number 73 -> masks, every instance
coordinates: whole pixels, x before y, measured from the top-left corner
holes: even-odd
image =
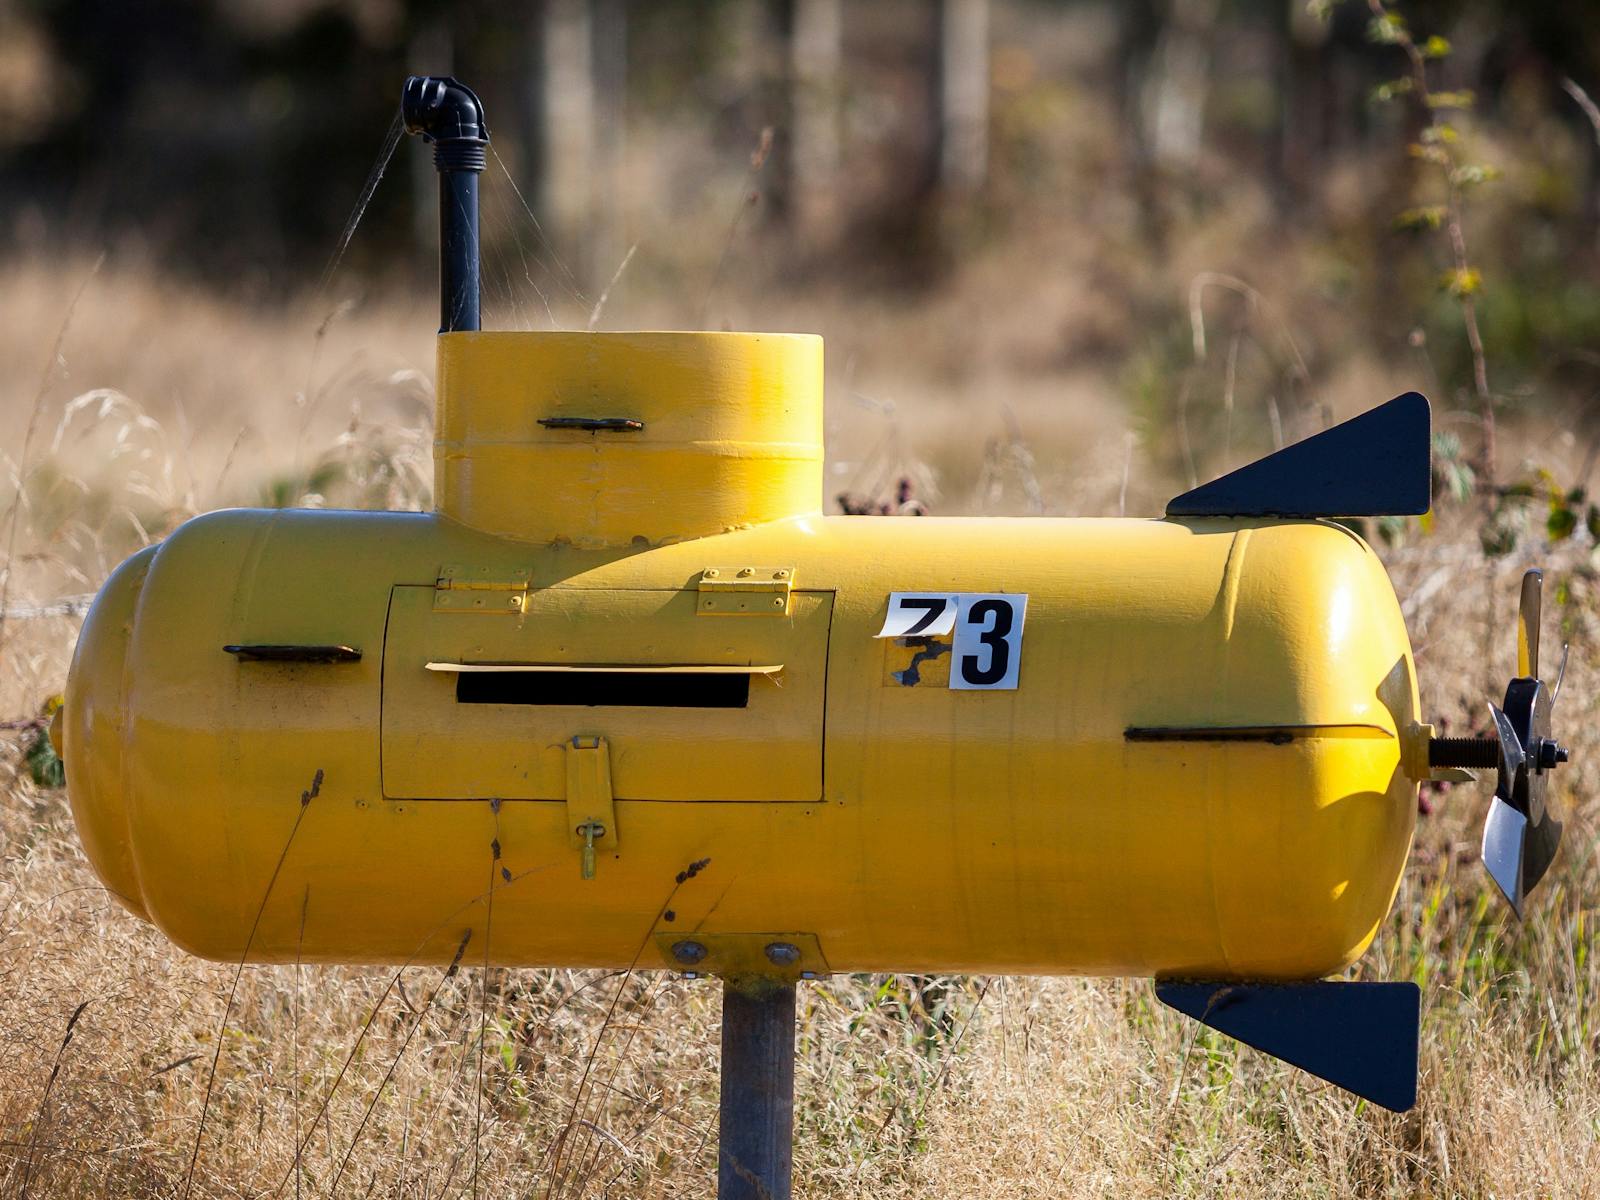
[[[954,634],[949,688],[957,690],[1015,690],[1018,684],[1022,635],[1027,603],[1027,594],[993,593],[896,593],[889,597],[887,617],[878,637],[941,637]]]

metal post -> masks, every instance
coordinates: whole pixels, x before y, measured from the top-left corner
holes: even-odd
[[[735,981],[724,982],[723,1005],[718,1200],[790,1200],[792,1161],[796,985],[762,980],[746,984]]]
[[[441,164],[439,171],[440,199],[440,238],[441,332],[476,331],[481,328],[480,301],[478,198],[478,168],[447,169]]]

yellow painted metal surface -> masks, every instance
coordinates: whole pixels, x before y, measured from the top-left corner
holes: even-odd
[[[484,532],[531,542],[559,541],[581,547],[626,546],[695,537],[820,509],[822,462],[822,341],[813,335],[697,333],[528,334],[478,331],[439,338],[435,495],[441,512]],[[540,418],[629,418],[644,423],[637,433],[542,428]]]
[[[584,506],[572,492],[618,476],[604,457],[580,472],[572,445],[519,449],[520,500],[476,501],[454,455],[480,429],[462,404],[542,415],[522,377],[546,352],[592,364],[594,384],[581,400],[630,394],[638,404],[579,414],[641,417],[694,403],[693,370],[637,374],[632,342],[533,334],[442,337],[441,501],[457,485],[455,515],[232,511],[200,517],[117,571],[89,616],[72,669],[63,735],[72,801],[87,852],[112,890],[188,950],[217,959],[447,962],[467,928],[498,963],[664,967],[684,934],[714,940],[718,959],[760,969],[761,947],[779,936],[831,970],[931,970],[1302,979],[1334,972],[1363,951],[1391,904],[1414,824],[1419,729],[1411,653],[1394,593],[1375,554],[1347,530],[1324,522],[892,518],[820,518],[820,476],[803,488],[787,477],[799,458],[755,457],[713,487],[704,522],[685,476],[702,446],[767,441],[729,405],[656,461],[650,486]],[[747,707],[462,703],[454,672],[429,663],[578,668],[751,667]],[[939,640],[878,638],[890,591],[1024,593],[1029,596],[1016,691],[954,691]],[[699,616],[706,571],[792,571],[782,616]],[[572,740],[605,752],[612,816],[586,879],[572,809],[602,801],[599,764],[571,765]],[[349,644],[362,658],[348,663],[239,662],[222,645]],[[1264,730],[1255,740],[1130,740],[1128,730]],[[324,773],[247,948],[248,932],[316,771]],[[746,528],[719,504],[743,487],[767,505]],[[435,606],[443,591],[507,599],[470,613]],[[449,564],[497,588],[441,588]],[[495,844],[493,929],[484,925]],[[752,368],[744,386],[782,392]],[[529,672],[557,683],[582,671]],[[816,412],[785,418],[814,429]]]
[[[686,588],[548,588],[533,593],[525,613],[468,618],[432,610],[428,588],[394,586],[384,636],[382,775],[386,794],[441,799],[561,799],[566,790],[565,746],[571,734],[605,734],[613,748],[615,791],[626,799],[820,801],[822,792],[824,690],[832,596],[826,593],[801,594],[788,617],[757,621],[705,620],[697,616],[698,593]],[[531,666],[658,669],[686,665],[753,668],[748,707],[736,709],[631,708],[589,728],[599,714],[566,710],[555,724],[527,706],[457,703],[455,673],[425,670],[439,660]],[[684,739],[690,721],[695,729],[694,753]]]

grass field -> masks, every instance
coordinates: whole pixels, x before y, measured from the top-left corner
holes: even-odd
[[[1600,590],[1584,536],[1545,546],[1536,521],[1514,554],[1484,558],[1477,514],[1466,505],[1383,548],[1412,630],[1428,713],[1459,733],[1478,726],[1514,668],[1512,617],[1521,569],[1547,565],[1547,612],[1573,650],[1558,717],[1575,762],[1558,780],[1571,817],[1562,854],[1522,925],[1496,900],[1475,859],[1485,788],[1432,789],[1397,905],[1359,977],[1416,980],[1424,990],[1421,1102],[1394,1117],[1194,1026],[1157,1005],[1147,981],[839,978],[802,986],[795,1194],[806,1197],[1315,1196],[1583,1197],[1600,1194],[1600,866],[1596,860],[1595,628]],[[63,792],[34,785],[22,759],[32,731],[14,728],[0,739],[0,1196],[306,1196],[705,1196],[714,1173],[718,1018],[714,983],[554,971],[245,969],[230,1007],[233,969],[188,959],[101,890],[77,846]],[[50,604],[92,591],[120,558],[192,513],[235,502],[424,506],[430,481],[431,319],[425,303],[368,301],[330,320],[326,300],[263,311],[132,271],[81,264],[14,266],[0,289],[0,351],[13,366],[0,409],[6,432],[0,538],[8,559],[0,647],[0,719],[31,718],[62,684],[79,616]],[[763,309],[742,292],[728,307],[771,326],[829,334],[829,481],[840,491],[879,495],[904,473],[939,512],[1153,513],[1183,473],[1107,369],[1083,367],[1062,341],[1061,325],[1094,317],[1085,285],[1017,289],[1025,254],[988,258],[932,296],[893,308],[841,294],[811,294]],[[1323,401],[1344,415],[1420,382],[1374,356],[1347,355],[1316,385]],[[1542,464],[1578,457],[1580,449],[1561,429],[1535,423],[1507,430],[1503,460],[1535,446]],[[1239,432],[1214,458],[1238,462],[1269,441],[1266,417],[1240,387]],[[686,321],[658,297],[625,311],[630,324]],[[1172,263],[1171,289],[1180,313],[1195,263]]]

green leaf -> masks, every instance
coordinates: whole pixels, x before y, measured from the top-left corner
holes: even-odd
[[[46,730],[37,730],[25,752],[25,762],[33,782],[39,787],[55,789],[65,785],[65,769],[62,760],[58,757]]]
[[[1413,231],[1422,230],[1438,230],[1443,224],[1448,211],[1445,205],[1430,205],[1403,210],[1395,219],[1395,226],[1400,229]]]
[[[1436,60],[1441,59],[1449,55],[1451,51],[1451,46],[1448,40],[1438,35],[1430,35],[1419,49],[1424,58]]]
[[[1414,87],[1414,81],[1409,77],[1401,77],[1375,85],[1369,93],[1369,98],[1374,102],[1382,103],[1390,101],[1399,96],[1411,93]]]
[[[1477,294],[1482,289],[1482,274],[1477,268],[1469,266],[1446,272],[1440,279],[1440,288],[1459,298],[1463,298]]]
[[[1517,542],[1517,531],[1507,523],[1500,521],[1492,521],[1485,524],[1480,531],[1480,541],[1484,554],[1491,558],[1505,557],[1515,550]]]
[[[1451,183],[1460,188],[1467,188],[1499,179],[1502,175],[1498,168],[1485,164],[1464,164],[1451,171]]]
[[[1389,11],[1374,17],[1367,25],[1367,36],[1369,41],[1379,44],[1399,44],[1407,39],[1405,19],[1398,14]]]
[[[1547,534],[1552,542],[1563,541],[1572,535],[1578,525],[1578,515],[1573,509],[1563,505],[1552,505],[1546,523]]]
[[[1591,538],[1600,543],[1600,508],[1591,503],[1586,509],[1585,526]]]
[[[1427,98],[1427,106],[1433,109],[1455,109],[1464,110],[1471,109],[1475,102],[1475,93],[1465,89],[1458,91],[1450,91],[1430,92]]]

